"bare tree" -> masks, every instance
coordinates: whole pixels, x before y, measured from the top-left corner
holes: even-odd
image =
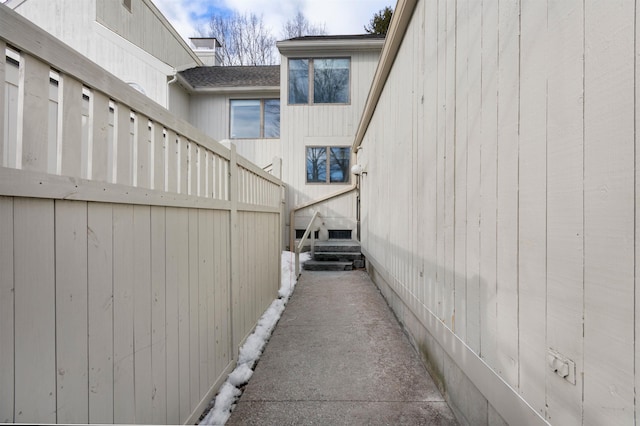
[[[264,25],[263,17],[255,14],[242,14],[235,12],[227,15],[218,14],[211,16],[206,32],[208,37],[215,37],[221,44],[221,55],[222,65],[271,65],[276,64],[275,45],[275,39]]]
[[[327,33],[325,24],[311,24],[301,11],[298,11],[295,17],[289,20],[283,25],[281,34],[282,34],[283,39],[288,39],[305,36],[314,35],[326,35]]]

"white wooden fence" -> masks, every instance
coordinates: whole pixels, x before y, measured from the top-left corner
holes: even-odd
[[[0,422],[55,423],[182,423],[195,421],[233,367],[237,349],[276,294],[279,284],[281,182],[206,136],[0,4],[0,266]]]

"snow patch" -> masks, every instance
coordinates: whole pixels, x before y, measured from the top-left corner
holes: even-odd
[[[224,425],[230,416],[237,400],[242,393],[241,387],[247,384],[253,373],[253,369],[258,361],[267,342],[274,328],[281,316],[297,282],[295,274],[295,253],[284,251],[281,257],[281,285],[279,291],[279,298],[273,301],[260,319],[254,331],[247,339],[240,349],[237,366],[228,378],[211,404],[213,407],[200,423],[202,425]],[[300,264],[310,259],[310,253],[300,253]]]

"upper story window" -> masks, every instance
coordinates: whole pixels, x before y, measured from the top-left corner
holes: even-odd
[[[308,146],[306,149],[306,179],[307,183],[348,183],[350,175],[350,147],[319,146]]]
[[[289,77],[288,86],[289,96],[288,100],[289,104],[348,104],[350,100],[350,58],[317,58],[313,59],[289,59]]]
[[[240,99],[230,101],[230,139],[237,139],[279,138],[280,134],[280,103],[279,99]]]

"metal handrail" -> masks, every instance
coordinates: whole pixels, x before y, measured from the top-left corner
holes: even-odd
[[[293,250],[295,239],[294,237],[295,233],[295,228],[294,224],[295,220],[295,215],[297,211],[322,203],[332,199],[340,197],[348,194],[357,190],[357,186],[358,185],[354,184],[348,187],[331,194],[326,195],[317,199],[304,203],[300,205],[296,206],[290,210],[290,220],[289,235],[290,243],[289,247]]]
[[[300,274],[300,264],[299,259],[300,253],[303,247],[304,247],[304,243],[308,237],[310,233],[311,233],[312,246],[312,253],[313,253],[315,242],[315,232],[311,232],[311,231],[316,219],[321,216],[317,210],[312,217],[312,218],[297,246],[295,248],[295,274],[297,278]]]

